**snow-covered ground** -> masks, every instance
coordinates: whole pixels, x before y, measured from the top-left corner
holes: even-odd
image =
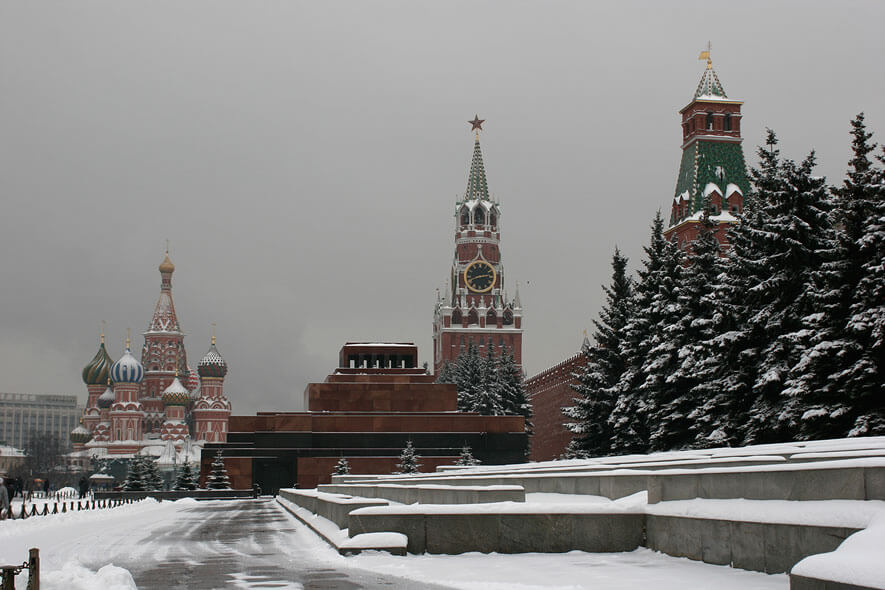
[[[503,589],[526,590],[540,588],[587,588],[611,590],[654,586],[655,590],[685,590],[705,588],[720,590],[786,590],[789,586],[787,575],[767,575],[670,557],[645,549],[626,553],[604,554],[583,553],[498,555],[473,553],[449,556],[413,555],[398,557],[383,553],[370,553],[344,558],[279,507],[268,501],[268,509],[279,512],[278,533],[263,545],[248,531],[239,543],[259,555],[277,554],[282,563],[294,564],[291,556],[297,552],[299,560],[310,562],[309,567],[351,572],[365,570],[414,580],[415,588],[434,583],[455,588],[492,590]],[[175,502],[146,501],[108,510],[72,513],[0,523],[0,559],[5,563],[18,563],[26,559],[29,546],[41,548],[43,590],[130,590],[136,587],[132,575],[119,565],[139,564],[143,569],[169,561],[173,554],[186,554],[194,564],[207,556],[219,556],[215,546],[203,547],[187,533],[194,525],[194,508],[219,505],[219,512],[229,511],[233,503],[201,503],[188,499]],[[230,587],[251,588],[266,583],[245,573],[231,574]],[[20,574],[16,587],[23,590],[27,576]],[[231,522],[230,534],[236,534],[237,522]],[[248,561],[249,550],[238,554]],[[301,587],[291,581],[286,588]],[[161,535],[163,542],[149,542]],[[193,580],[187,587],[197,588]]]

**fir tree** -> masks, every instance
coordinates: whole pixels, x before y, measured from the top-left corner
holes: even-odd
[[[512,349],[509,349],[505,346],[498,361],[496,389],[505,415],[522,415],[525,419],[525,431],[531,435],[533,429],[532,422],[532,406],[526,394],[522,371],[516,364]]]
[[[455,465],[462,466],[474,466],[478,465],[482,462],[475,458],[472,453],[470,446],[465,444],[462,448],[460,455]]]
[[[483,386],[483,363],[476,346],[472,341],[466,349],[461,351],[456,361],[454,371],[454,380],[457,386],[458,394],[458,407],[460,411],[472,412],[477,404],[477,398]]]
[[[400,462],[396,465],[398,474],[414,474],[420,472],[421,463],[419,461],[420,458],[417,454],[414,448],[411,440],[407,440],[407,445],[400,454],[399,460]]]
[[[487,354],[483,358],[476,352],[478,369],[474,382],[464,385],[470,392],[469,397],[470,401],[467,410],[484,415],[501,415],[506,414],[500,390],[498,363],[491,340],[489,340],[487,347]],[[476,347],[472,348],[476,351]]]
[[[135,455],[129,462],[129,467],[126,479],[122,487],[124,491],[143,491],[147,489],[144,481],[145,475],[145,471],[142,457]]]
[[[350,474],[350,467],[349,463],[345,457],[341,456],[333,469],[332,475],[346,475]]]
[[[455,379],[454,368],[452,364],[448,360],[444,361],[444,362],[439,374],[435,382],[438,383],[448,384],[452,384],[456,383]]]
[[[174,487],[174,491],[192,491],[198,489],[198,479],[189,462],[184,462],[178,472]]]
[[[671,369],[655,392],[653,422],[654,428],[650,435],[650,448],[655,451],[690,447],[695,443],[698,427],[714,418],[698,406],[703,402],[696,388],[704,384],[698,370],[709,353],[708,344],[716,335],[718,310],[716,286],[722,267],[719,242],[715,235],[717,224],[710,219],[711,207],[708,203],[702,213],[698,226],[698,235],[691,245],[677,302],[678,318],[667,334],[671,346],[679,347]]]
[[[230,484],[221,450],[219,449],[211,465],[211,470],[209,475],[207,478],[207,489],[231,489]]]
[[[142,458],[144,490],[157,491],[163,490],[164,486],[164,481],[159,471],[156,460],[153,456],[147,455]]]
[[[564,415],[572,421],[566,425],[575,435],[577,448],[591,455],[605,455],[614,451],[618,453],[645,448],[643,433],[635,427],[632,410],[626,403],[617,406],[617,385],[625,366],[620,354],[620,348],[624,335],[623,331],[631,314],[632,282],[626,274],[627,259],[616,248],[612,262],[613,273],[611,286],[604,288],[607,299],[598,321],[594,321],[595,328],[595,345],[584,348],[586,366],[578,377],[579,383],[573,387],[578,395],[574,400],[575,406],[563,408]]]

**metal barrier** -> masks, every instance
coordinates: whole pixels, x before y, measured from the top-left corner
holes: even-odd
[[[4,565],[0,566],[0,571],[2,571],[2,585],[0,585],[0,590],[15,590],[15,577],[24,570],[28,569],[28,575],[27,590],[39,590],[40,585],[39,578],[39,548],[31,548],[29,551],[29,560],[19,565]]]
[[[42,511],[38,510],[37,504],[32,504],[29,511],[23,501],[20,513],[19,518],[23,519],[31,517],[52,515],[69,512],[110,508],[117,507],[126,504],[131,504],[141,499],[123,498],[121,499],[114,499],[78,501],[62,502],[60,508],[58,502],[54,502],[51,510],[48,502],[43,505]]]

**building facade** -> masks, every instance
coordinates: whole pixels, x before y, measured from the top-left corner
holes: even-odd
[[[70,462],[85,467],[89,457],[127,458],[137,454],[150,454],[175,463],[198,460],[201,445],[207,441],[224,442],[231,406],[222,388],[228,366],[217,350],[214,333],[208,350],[195,371],[188,366],[184,340],[172,297],[172,275],[175,269],[167,253],[160,267],[160,295],[144,337],[140,361],[132,354],[130,340],[127,336],[125,350],[116,363],[110,358],[102,333],[98,351],[81,373],[87,388],[87,405],[83,413],[81,425],[69,432],[74,448]]]
[[[68,435],[78,423],[83,408],[78,407],[77,395],[51,394],[0,393],[0,443],[20,449],[26,449],[31,431],[40,436],[51,434],[57,436],[64,447],[68,444]]]
[[[743,210],[744,196],[750,188],[742,146],[741,127],[741,101],[729,99],[714,69],[708,51],[701,55],[706,58],[706,68],[690,103],[680,110],[682,133],[682,156],[673,199],[669,226],[665,231],[666,238],[677,241],[680,248],[687,249],[697,236],[703,210],[707,208],[711,220],[717,224],[715,233],[720,243],[727,245],[727,229],[738,222],[738,216]]]
[[[506,349],[512,352],[517,365],[522,366],[522,309],[517,285],[513,299],[509,298],[504,287],[504,269],[501,253],[501,205],[490,196],[479,138],[482,121],[477,118],[470,122],[476,132],[467,188],[463,198],[455,203],[456,228],[454,257],[444,292],[438,296],[434,311],[433,328],[433,371],[438,374],[446,362],[454,362],[461,351],[471,344],[475,344],[483,351],[489,346],[494,346],[499,355]]]
[[[418,348],[412,343],[369,343],[347,342],[339,353],[339,365],[322,383],[309,383],[304,392],[306,412],[260,412],[254,416],[232,416],[226,444],[207,443],[203,452],[201,475],[204,481],[209,471],[215,449],[222,450],[232,487],[243,489],[258,483],[264,493],[274,493],[281,487],[315,488],[317,484],[329,482],[334,467],[341,457],[348,459],[352,474],[388,474],[395,471],[402,450],[410,440],[421,459],[422,471],[433,471],[437,466],[454,464],[465,444],[484,465],[524,462],[528,440],[523,416],[488,416],[457,411],[457,392],[455,384],[439,384],[412,360],[418,358]]]

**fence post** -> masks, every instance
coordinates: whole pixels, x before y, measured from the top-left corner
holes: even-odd
[[[29,563],[28,567],[29,571],[27,587],[27,590],[39,590],[40,586],[40,567],[39,548],[31,548],[29,551]]]
[[[22,505],[21,513],[20,517],[21,519],[25,519],[27,516],[25,502],[23,498]]]

